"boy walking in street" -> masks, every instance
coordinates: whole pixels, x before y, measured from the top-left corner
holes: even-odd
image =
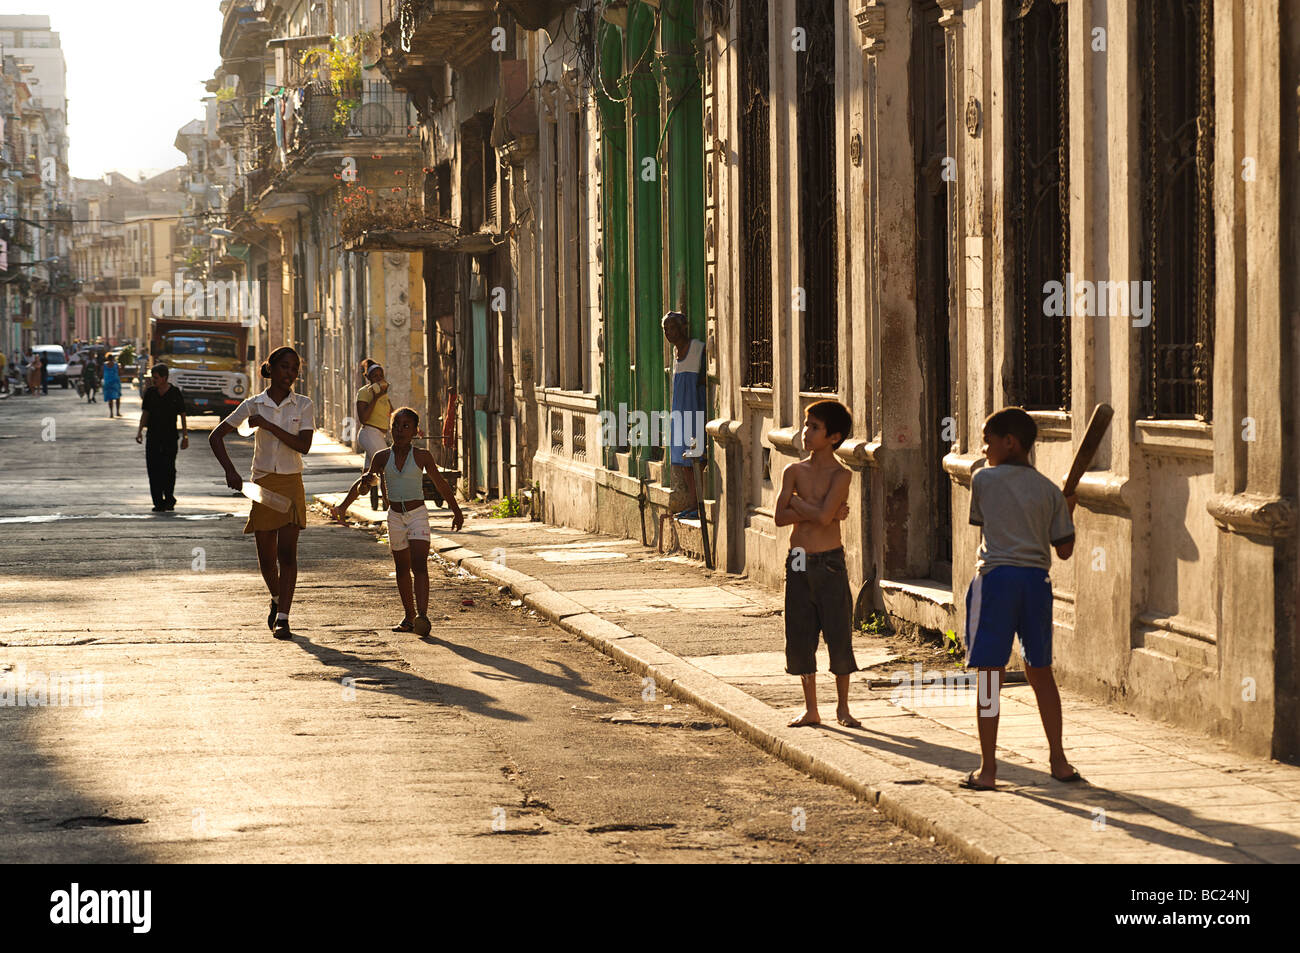
[[[987,417],[983,428],[984,454],[989,465],[973,473],[969,523],[983,528],[976,563],[976,575],[966,597],[967,666],[978,669],[977,721],[982,763],[960,783],[964,789],[995,791],[998,695],[1015,634],[1019,634],[1027,679],[1034,691],[1050,752],[1050,772],[1057,781],[1072,782],[1083,780],[1064,755],[1062,740],[1062,711],[1059,693],[1052,673],[1052,593],[1049,573],[1052,548],[1063,561],[1072,555],[1075,535],[1071,516],[1075,502],[1032,466],[1027,457],[1037,437],[1037,427],[1030,415],[1020,408],[1005,408]]]
[[[803,448],[812,452],[809,458],[785,468],[781,490],[775,509],[776,526],[794,525],[786,567],[785,611],[787,672],[801,677],[805,706],[804,712],[789,723],[793,727],[821,724],[816,699],[816,653],[819,631],[826,641],[837,690],[836,722],[846,727],[860,728],[862,724],[851,715],[848,704],[849,676],[858,669],[852,647],[853,610],[839,521],[847,517],[847,502],[852,475],[834,456],[834,452],[851,433],[852,419],[846,407],[835,400],[822,400],[808,407],[802,432]]]
[[[176,478],[177,432],[176,420],[180,420],[180,450],[188,449],[188,432],[183,394],[179,388],[169,383],[169,368],[162,363],[152,368],[152,384],[144,393],[136,442],[141,443],[145,429],[149,434],[145,443],[147,469],[154,512],[174,511],[176,504],[174,492]]]

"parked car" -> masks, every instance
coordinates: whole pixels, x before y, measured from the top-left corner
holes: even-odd
[[[59,383],[65,389],[69,387],[68,368],[68,360],[63,348],[59,345],[36,345],[33,350],[41,355],[51,382]]]

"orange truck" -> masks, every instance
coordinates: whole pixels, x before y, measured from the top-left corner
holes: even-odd
[[[249,395],[250,378],[249,369],[250,355],[247,340],[248,329],[240,322],[160,317],[151,321],[151,363],[164,363],[169,369],[169,381],[181,389],[187,415],[228,414]]]

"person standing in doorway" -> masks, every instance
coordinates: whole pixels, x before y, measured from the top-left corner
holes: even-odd
[[[136,442],[142,443],[144,431],[148,429],[148,438],[145,442],[147,467],[154,512],[174,511],[176,504],[174,490],[176,477],[177,437],[176,420],[181,419],[179,449],[188,449],[188,432],[183,395],[179,388],[169,383],[169,368],[163,364],[157,364],[151,371],[152,383],[145,392]]]
[[[110,354],[105,359],[102,376],[103,398],[108,407],[110,418],[120,415],[121,382],[120,373],[114,355]]]
[[[360,389],[356,397],[356,410],[359,427],[358,441],[365,454],[363,472],[368,472],[375,455],[388,446],[390,420],[393,410],[389,394],[389,384],[386,380],[382,366],[372,362],[367,370],[368,384]],[[379,487],[372,483],[370,491],[372,509],[378,509]]]

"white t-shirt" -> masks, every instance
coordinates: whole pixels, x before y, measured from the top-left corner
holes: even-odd
[[[291,434],[295,435],[304,430],[314,430],[314,406],[309,398],[293,392],[279,405],[265,391],[245,400],[222,422],[236,428],[251,416],[258,415]],[[268,474],[300,473],[303,469],[302,456],[265,429],[260,427],[255,430],[252,475],[254,481]]]
[[[982,527],[982,538],[977,555],[976,570],[981,574],[996,566],[1019,566],[1048,570],[1051,566],[1051,546],[1074,540],[1075,531],[1063,493],[1052,481],[1027,464],[1004,463],[995,467],[985,467],[973,473],[969,523]]]

